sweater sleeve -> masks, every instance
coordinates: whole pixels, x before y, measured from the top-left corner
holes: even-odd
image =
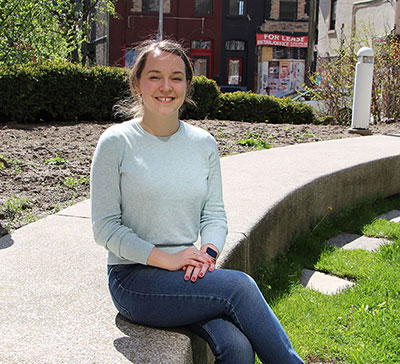
[[[200,227],[201,245],[210,243],[216,246],[220,252],[221,252],[225,243],[226,236],[228,231],[226,215],[223,200],[222,183],[220,162],[217,145],[214,139],[212,137],[212,148],[209,157],[209,171],[207,183],[207,194],[205,203],[201,213]]]
[[[121,259],[127,260],[143,264],[147,264],[148,257],[154,245],[138,237],[131,228],[123,225],[121,219],[122,212],[121,207],[120,170],[124,155],[124,140],[123,136],[117,135],[108,130],[102,136],[99,141],[94,155],[91,170],[91,204],[92,226],[95,241]]]

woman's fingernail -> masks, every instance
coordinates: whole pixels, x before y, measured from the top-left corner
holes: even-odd
[[[192,281],[195,282],[196,281],[196,277],[192,277]]]
[[[189,276],[185,276],[184,278],[186,281],[189,280]]]
[[[204,274],[203,273],[199,273],[199,276],[202,277],[203,277]]]

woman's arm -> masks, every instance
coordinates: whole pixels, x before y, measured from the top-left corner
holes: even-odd
[[[225,210],[223,200],[222,182],[220,162],[217,145],[214,139],[211,136],[211,148],[209,156],[209,171],[207,181],[207,193],[205,202],[201,212],[200,227],[201,245],[213,244],[218,252],[222,251],[228,230]]]
[[[120,170],[124,156],[125,149],[124,138],[119,134],[109,129],[103,134],[98,143],[94,156],[91,169],[91,205],[92,225],[95,241],[119,258],[132,261],[143,264],[147,264],[148,257],[154,246],[154,244],[139,238],[131,229],[121,223],[121,200],[120,177]]]
[[[204,254],[209,247],[216,251],[218,257],[223,248],[228,230],[227,225],[226,215],[223,202],[222,183],[220,162],[217,145],[214,139],[211,137],[211,149],[209,157],[209,170],[207,182],[207,193],[206,200],[201,213],[200,225],[201,245],[201,250]],[[183,268],[186,270],[185,279],[194,282],[199,278],[202,278],[207,272],[212,272],[215,268],[215,260],[210,257],[212,260],[211,264],[201,267],[190,265]]]

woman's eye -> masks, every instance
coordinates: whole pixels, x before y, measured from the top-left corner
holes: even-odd
[[[175,81],[182,81],[182,78],[178,77],[172,79]]]

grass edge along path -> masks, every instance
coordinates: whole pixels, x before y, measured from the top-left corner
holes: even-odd
[[[349,364],[400,363],[400,224],[384,220],[376,220],[377,216],[400,207],[400,194],[386,199],[379,198],[363,201],[339,213],[329,212],[321,218],[311,231],[296,238],[288,251],[275,258],[260,265],[257,281],[267,300],[285,328],[295,349],[307,363],[344,363]],[[303,268],[313,269],[355,281],[355,286],[331,297],[303,287],[298,283]],[[324,246],[325,241],[341,232],[348,232],[387,238],[395,242],[380,248],[377,252],[357,250],[342,250],[329,246]]]

